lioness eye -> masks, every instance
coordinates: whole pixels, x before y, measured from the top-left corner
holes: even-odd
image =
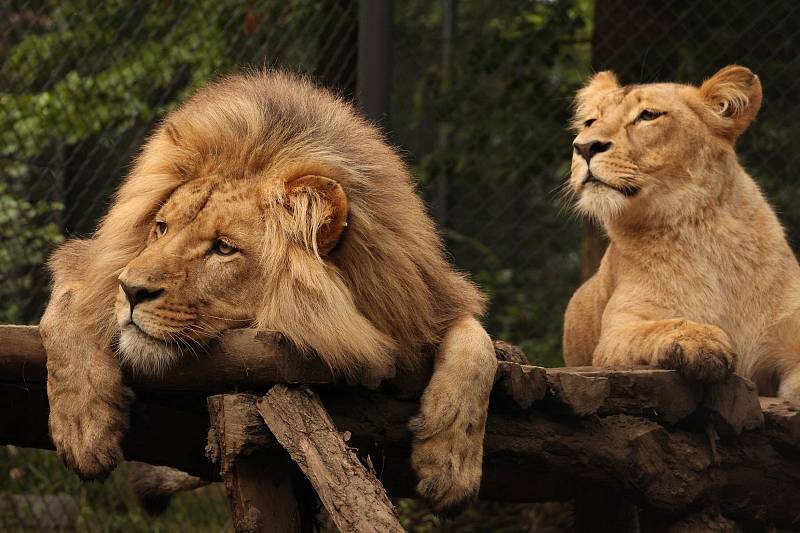
[[[162,221],[157,221],[155,226],[156,232],[157,237],[161,237],[166,233],[167,229],[167,223]]]
[[[237,249],[228,243],[220,239],[214,244],[213,251],[218,254],[224,256],[229,256],[233,254],[238,251]]]
[[[651,121],[665,114],[664,112],[656,111],[645,109],[636,117],[636,122],[643,121]]]
[[[591,126],[596,120],[597,119],[589,119],[584,122],[584,127],[587,128]]]

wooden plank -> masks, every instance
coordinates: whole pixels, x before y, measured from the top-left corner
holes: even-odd
[[[403,532],[397,514],[382,485],[371,470],[366,469],[345,442],[316,394],[307,387],[288,387],[284,385],[275,385],[257,404],[258,411],[273,434],[308,478],[333,521],[340,531],[348,533]]]
[[[653,419],[663,424],[672,425],[686,418],[697,410],[703,398],[703,384],[685,379],[677,371],[646,367],[615,368],[573,367],[568,369],[553,369],[552,371],[566,370],[590,377],[606,377],[609,381],[610,389],[608,397],[599,408],[598,413],[602,416],[613,414],[626,414]]]
[[[762,397],[759,402],[764,416],[765,430],[770,437],[770,440],[783,449],[800,455],[800,405],[780,398]]]
[[[241,395],[220,395],[208,399],[210,423],[208,454],[218,467],[230,502],[234,528],[237,533],[289,533],[301,531],[302,519],[299,506],[295,496],[295,482],[292,465],[286,456],[265,453],[273,442],[263,423],[256,423],[257,413]]]
[[[519,409],[530,409],[535,402],[544,398],[547,391],[547,373],[543,368],[502,361],[498,361],[498,366],[495,381],[495,388],[501,390]]]
[[[723,434],[730,434],[737,435],[746,430],[754,430],[763,426],[764,420],[756,387],[751,381],[736,375],[730,375],[725,381],[707,386],[704,397],[703,406],[711,413],[716,432]]]
[[[0,325],[0,380],[7,381],[15,381],[23,383],[30,382],[43,382],[46,378],[46,354],[39,335],[37,326]]]
[[[595,377],[572,372],[567,369],[556,369],[547,373],[548,398],[564,412],[574,416],[586,416],[596,413],[609,396],[610,392],[610,385],[607,377]]]

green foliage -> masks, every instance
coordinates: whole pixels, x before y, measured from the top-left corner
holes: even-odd
[[[156,517],[148,516],[140,507],[127,482],[125,465],[121,466],[104,482],[83,483],[73,472],[66,469],[54,453],[48,451],[21,449],[8,446],[0,448],[0,494],[13,495],[71,495],[77,505],[76,531],[135,532],[145,532],[222,531],[231,529],[230,514],[223,488],[219,484],[188,493],[178,495],[164,514]],[[9,508],[0,505],[0,523],[4,530],[12,530],[16,519]],[[31,515],[30,511],[22,516],[22,520],[29,520],[24,530],[39,530],[35,526],[43,517]],[[63,512],[63,508],[56,508],[54,512]]]
[[[55,202],[40,201],[33,203],[12,193],[7,184],[0,182],[0,250],[0,323],[20,323],[23,319],[23,306],[27,302],[31,290],[35,272],[41,269],[50,246],[61,241],[62,237],[51,217],[61,209],[61,205]]]
[[[46,301],[47,279],[41,267],[50,247],[61,240],[60,232],[89,232],[105,208],[109,195],[121,178],[150,126],[207,79],[236,69],[242,57],[255,64],[270,46],[280,51],[285,60],[301,68],[314,64],[313,48],[293,37],[310,17],[325,15],[321,4],[308,0],[268,3],[257,8],[245,0],[202,0],[194,3],[162,2],[127,3],[86,0],[51,0],[44,2],[38,31],[23,31],[8,49],[0,49],[1,72],[6,82],[0,90],[0,202],[3,239],[0,243],[0,322],[36,322]],[[279,23],[283,33],[275,35],[272,24]]]

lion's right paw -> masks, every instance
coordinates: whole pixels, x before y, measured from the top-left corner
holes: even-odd
[[[412,452],[412,464],[419,479],[417,491],[432,507],[438,514],[451,514],[457,512],[476,498],[480,486],[483,452],[483,440],[486,417],[485,405],[482,411],[475,403],[465,402],[460,404],[451,399],[439,403],[433,402],[423,403],[423,411],[413,419],[409,425],[415,436]]]
[[[415,443],[412,453],[412,463],[419,479],[416,490],[431,506],[439,514],[455,514],[474,500],[477,496],[481,478],[482,442],[465,442],[465,436],[446,432],[426,440]]]
[[[658,363],[662,368],[677,369],[689,379],[707,382],[718,382],[723,380],[735,370],[736,362],[736,356],[731,349],[724,332],[715,326],[705,325],[698,325],[681,331],[667,348]]]
[[[51,437],[58,455],[64,463],[84,480],[104,479],[124,459],[121,446],[121,442],[128,429],[128,406],[133,395],[125,389],[111,404],[98,399],[72,398],[79,401],[68,401],[65,397],[51,402],[51,407],[49,424]],[[80,396],[71,394],[67,396]]]

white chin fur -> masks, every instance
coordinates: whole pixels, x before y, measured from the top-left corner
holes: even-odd
[[[621,193],[602,187],[592,186],[591,190],[585,190],[581,193],[577,203],[577,207],[580,212],[596,220],[601,223],[606,223],[618,217],[622,212],[625,207],[626,198]]]
[[[119,342],[118,351],[122,364],[131,369],[134,373],[144,375],[162,375],[165,371],[176,363],[180,356],[180,351],[177,347],[164,343],[145,334],[132,326],[128,326],[121,331]]]

